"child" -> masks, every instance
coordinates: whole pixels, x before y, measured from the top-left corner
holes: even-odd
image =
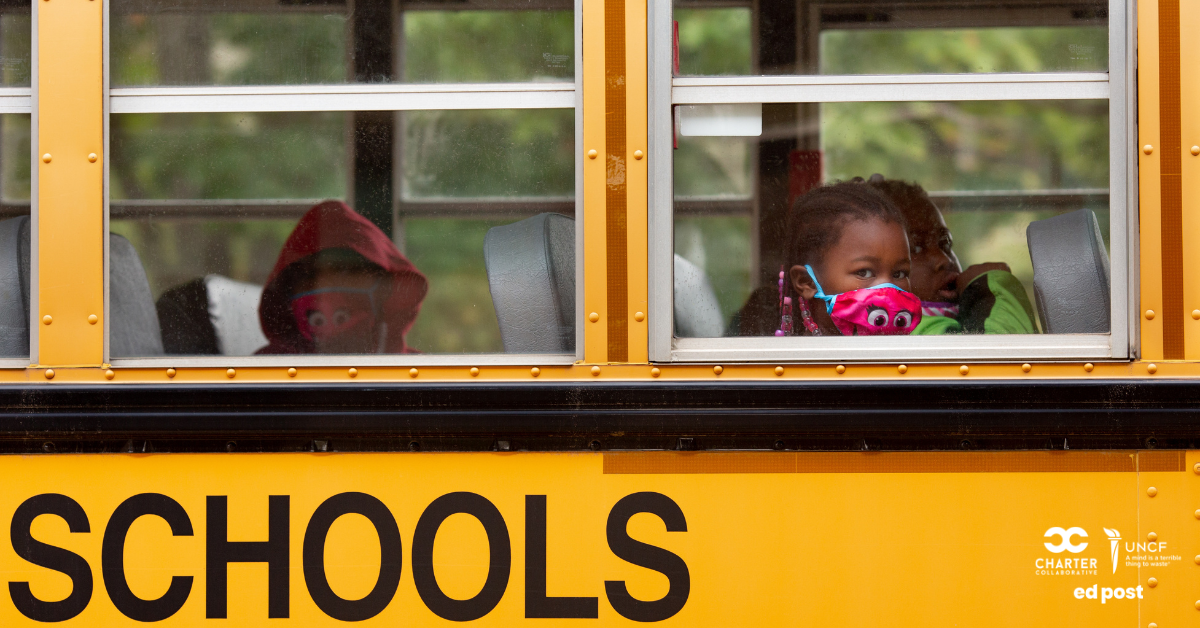
[[[781,272],[777,301],[772,309],[769,290],[757,290],[733,322],[740,335],[764,335],[774,318],[774,335],[890,335],[911,333],[921,316],[919,300],[909,291],[910,258],[903,215],[887,197],[864,183],[843,182],[814,189],[797,200],[788,217],[786,246],[788,253],[785,270]]]
[[[888,180],[876,173],[868,180],[869,185],[887,195],[905,216],[911,249],[912,271],[910,278],[912,290],[922,301],[924,318],[913,334],[930,335],[953,333],[1021,334],[1038,333],[1032,308],[1023,286],[1004,263],[975,264],[963,271],[953,249],[952,235],[938,209],[921,186],[898,180]]]
[[[340,201],[326,201],[310,209],[301,219],[287,241],[264,289],[259,310],[261,326],[270,344],[259,354],[335,353],[340,354],[379,353],[408,353],[404,335],[414,322],[428,287],[426,279],[400,252],[378,227]]]

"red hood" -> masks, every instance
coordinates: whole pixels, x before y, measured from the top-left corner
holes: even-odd
[[[352,250],[390,273],[393,281],[389,299],[382,305],[382,316],[389,329],[386,351],[390,353],[410,353],[403,337],[413,324],[428,288],[428,281],[395,246],[387,235],[375,225],[342,202],[330,200],[316,205],[302,217],[284,245],[264,289],[259,309],[260,324],[270,344],[258,353],[269,354],[311,353],[312,349],[296,327],[286,296],[277,284],[277,280],[286,268],[296,262],[326,249],[341,248]]]

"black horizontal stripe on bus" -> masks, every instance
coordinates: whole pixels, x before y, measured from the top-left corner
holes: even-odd
[[[259,385],[255,384],[0,387],[0,452],[175,451],[346,451],[613,450],[710,449],[861,450],[1190,448],[1200,446],[1200,382],[1173,380],[1091,382],[930,381],[926,382],[712,382]]]

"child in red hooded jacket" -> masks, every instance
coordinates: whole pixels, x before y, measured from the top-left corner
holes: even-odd
[[[397,248],[381,229],[340,201],[325,201],[313,207],[301,219],[286,242],[264,289],[259,308],[260,324],[270,344],[257,352],[261,354],[287,354],[320,353],[328,354],[407,353],[412,351],[405,343],[404,336],[413,324],[428,288],[428,281]]]

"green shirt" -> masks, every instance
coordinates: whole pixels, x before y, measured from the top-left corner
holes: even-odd
[[[913,335],[970,334],[1039,334],[1032,307],[1021,282],[1008,271],[994,270],[982,274],[971,282],[959,297],[960,310],[957,319],[943,316],[924,316],[912,333]]]

